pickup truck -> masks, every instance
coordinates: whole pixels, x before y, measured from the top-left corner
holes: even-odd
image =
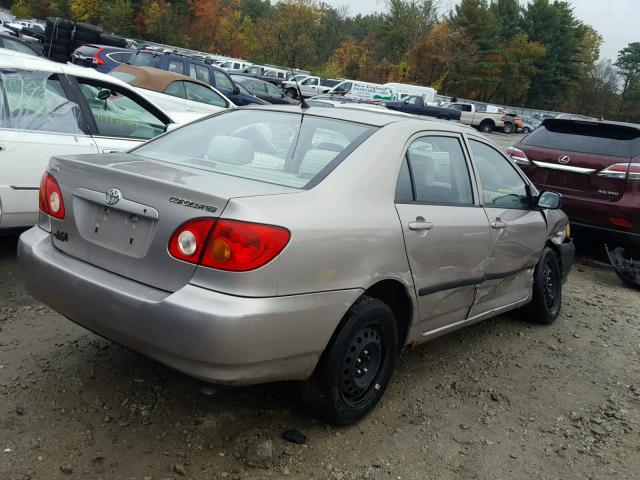
[[[340,83],[340,80],[329,79],[325,79],[315,76],[310,76],[298,81],[302,97],[311,97],[326,93],[339,83]],[[298,95],[297,87],[295,81],[286,81],[282,83],[281,89],[290,97],[296,99]]]
[[[504,129],[504,112],[495,107],[492,107],[497,111],[493,112],[488,111],[478,112],[476,109],[475,105],[469,103],[455,102],[453,103],[444,104],[443,107],[460,111],[460,117],[459,121],[464,124],[473,126],[484,133],[489,133],[496,129]]]
[[[388,109],[416,115],[435,117],[439,119],[450,120],[460,120],[462,111],[458,109],[444,107],[432,105],[425,101],[424,96],[406,96],[403,100],[397,101],[386,102],[386,106]]]
[[[240,71],[232,70],[228,70],[229,73],[234,74],[238,74],[255,78],[268,82],[280,87],[283,82],[286,79],[288,71],[276,67],[253,65],[250,66],[245,68]]]

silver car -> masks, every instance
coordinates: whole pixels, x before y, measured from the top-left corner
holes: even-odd
[[[271,107],[227,111],[178,128],[126,153],[52,157],[40,187],[40,224],[20,236],[19,255],[28,292],[71,320],[100,335],[205,381],[238,385],[285,380],[301,380],[303,398],[322,417],[338,425],[355,422],[376,406],[389,382],[399,350],[519,307],[533,321],[550,324],[559,315],[562,283],[571,266],[574,252],[566,216],[559,210],[561,197],[553,192],[538,193],[522,172],[492,143],[468,127],[365,110]]]

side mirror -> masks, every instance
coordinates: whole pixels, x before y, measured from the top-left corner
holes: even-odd
[[[110,98],[111,94],[111,91],[107,89],[103,89],[98,92],[97,97],[100,100],[104,101]]]
[[[240,90],[238,86],[234,84],[233,94],[236,95],[240,94]]]
[[[556,192],[548,191],[543,191],[539,196],[537,200],[537,207],[544,209],[551,209],[553,210],[562,208],[562,195]]]
[[[180,124],[176,123],[170,123],[166,125],[165,133],[166,132],[170,132],[176,129],[181,126]]]

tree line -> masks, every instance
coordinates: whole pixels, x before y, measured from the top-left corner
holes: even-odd
[[[613,60],[599,60],[602,39],[596,30],[576,17],[569,2],[558,0],[533,0],[527,3],[516,0],[463,0],[449,13],[438,12],[438,0],[388,0],[384,13],[349,15],[345,9],[335,8],[317,0],[164,0],[3,0],[20,17],[60,16],[101,25],[109,33],[241,58],[260,63],[287,64],[287,54],[294,67],[309,69],[327,77],[343,77],[375,82],[401,82],[432,86],[440,93],[495,103],[577,113],[620,120],[640,121],[640,42],[631,43]]]

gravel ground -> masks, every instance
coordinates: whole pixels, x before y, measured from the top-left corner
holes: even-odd
[[[322,479],[638,479],[640,470],[640,293],[624,287],[611,270],[578,259],[565,287],[563,309],[558,321],[550,326],[529,325],[512,313],[478,324],[403,353],[393,380],[378,409],[356,426],[336,429],[309,417],[299,401],[294,384],[277,384],[238,389],[210,386],[101,339],[52,312],[24,292],[15,255],[16,237],[0,238],[0,479],[218,479],[261,478]],[[303,445],[282,441],[282,432],[296,428],[308,437]],[[493,135],[506,147],[516,136]]]

